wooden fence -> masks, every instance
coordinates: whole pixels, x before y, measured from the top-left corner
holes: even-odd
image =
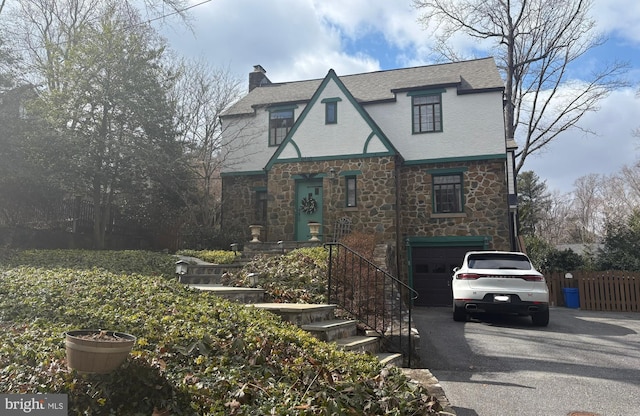
[[[549,287],[550,297],[550,305],[555,306],[565,306],[562,288],[577,288],[579,296],[579,307],[584,310],[630,312],[640,312],[640,273],[636,272],[616,271],[593,272],[575,271],[570,273],[573,278],[567,278],[566,273],[552,273],[545,276]]]

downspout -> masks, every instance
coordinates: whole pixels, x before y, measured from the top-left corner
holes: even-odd
[[[400,273],[401,269],[401,249],[402,245],[401,226],[401,217],[400,213],[401,209],[400,186],[400,156],[396,154],[395,159],[395,193],[396,203],[395,216],[396,240],[395,244],[396,248],[395,253],[396,251],[395,258],[396,262],[395,266],[398,279],[401,279]]]
[[[401,159],[399,155],[395,155],[395,162],[394,170],[395,178],[395,191],[396,207],[395,211],[396,239],[395,246],[396,244],[396,267],[397,278],[401,281],[405,280],[400,277],[401,266],[401,247],[405,248],[402,244],[401,227],[401,212],[400,169]],[[413,325],[412,313],[413,303],[413,297],[410,291],[406,295],[406,299],[408,307],[408,332],[407,330],[408,351],[407,364],[410,369],[412,366],[413,344],[413,333],[412,329]],[[409,276],[409,272],[407,268],[406,280],[405,283],[408,284]],[[402,339],[402,329],[399,337]],[[408,251],[405,255],[409,256]],[[413,289],[412,285],[408,286]],[[402,346],[402,341],[399,342]]]
[[[512,138],[506,141],[506,166],[505,164],[507,183],[507,207],[509,226],[509,234],[511,250],[516,251],[522,251],[523,247],[520,247],[518,235],[518,230],[519,226],[518,221],[518,200],[517,179],[515,163],[515,151],[517,147],[516,141]]]

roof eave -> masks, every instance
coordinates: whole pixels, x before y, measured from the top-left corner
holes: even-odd
[[[504,91],[504,87],[500,86],[502,87],[481,88],[475,89],[468,89],[458,90],[458,95],[473,94],[479,93],[496,92],[502,92]]]

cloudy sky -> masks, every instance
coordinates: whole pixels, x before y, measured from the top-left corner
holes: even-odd
[[[412,7],[410,0],[191,0],[191,30],[179,25],[177,21],[165,20],[161,30],[173,49],[181,55],[205,60],[213,66],[225,68],[245,82],[254,64],[263,65],[271,82],[281,82],[324,77],[331,68],[341,75],[430,64],[434,62],[430,52],[430,38],[417,21],[420,12]],[[600,104],[600,111],[583,116],[580,126],[598,133],[594,136],[577,131],[565,133],[538,155],[527,159],[525,170],[534,170],[547,184],[550,190],[570,192],[577,178],[592,173],[609,175],[617,172],[625,165],[634,164],[640,157],[640,138],[632,137],[632,130],[640,126],[640,96],[635,95],[640,81],[640,0],[595,0],[592,12],[599,31],[607,36],[608,41],[590,54],[585,61],[620,60],[629,62],[631,66],[626,78],[636,87],[615,91]],[[460,38],[458,48],[475,46]],[[489,51],[476,57],[492,56]]]

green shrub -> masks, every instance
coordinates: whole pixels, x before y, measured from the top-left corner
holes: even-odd
[[[113,273],[155,275],[170,277],[175,276],[175,256],[157,252],[128,250],[122,251],[110,251],[66,250],[61,249],[57,250],[26,250],[13,252],[4,259],[3,264],[10,266],[21,266],[44,267],[49,269],[64,268],[81,270],[102,269]]]
[[[200,259],[204,261],[216,264],[228,264],[233,263],[236,259],[236,255],[233,251],[217,250],[181,250],[176,253],[178,254],[193,257]]]
[[[158,276],[115,273],[103,268],[87,268],[89,262],[76,258],[79,268],[17,266],[0,269],[0,378],[0,391],[7,393],[47,392],[69,394],[70,415],[149,415],[154,407],[167,408],[175,415],[321,415],[344,414],[373,415],[429,415],[433,404],[422,388],[409,383],[398,369],[385,369],[372,357],[339,351],[334,346],[319,341],[267,312],[225,301],[208,293],[194,290]],[[82,375],[66,369],[63,332],[79,328],[111,329],[133,334],[139,338],[130,358],[121,368],[109,375]],[[300,262],[314,261],[309,257],[301,255]]]
[[[224,283],[231,286],[252,286],[250,275],[257,277],[256,285],[264,289],[268,301],[280,303],[326,303],[327,270],[328,250],[322,247],[297,249],[285,254],[276,256],[269,256],[261,255],[256,257],[240,271],[236,273],[227,273]]]

